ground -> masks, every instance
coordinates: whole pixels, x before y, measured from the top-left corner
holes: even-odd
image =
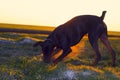
[[[111,60],[110,54],[109,53],[102,43],[99,40],[99,48],[101,52],[102,56],[102,60],[100,61],[98,65],[94,66],[94,67],[89,65],[94,61],[94,56],[95,54],[86,37],[83,38],[80,43],[75,46],[72,47],[72,53],[69,55],[62,61],[56,65],[54,65],[46,64],[42,61],[40,51],[41,53],[41,47],[33,48],[32,46],[36,41],[43,40],[48,36],[46,35],[37,34],[33,34],[13,33],[6,33],[2,32],[1,34],[0,32],[0,80],[120,80],[120,53],[119,55],[120,51],[120,38],[112,36],[113,37],[109,37],[109,40],[117,55],[117,60],[116,67],[112,67],[110,66]],[[57,54],[57,55],[53,57],[56,58],[62,51],[61,52]]]

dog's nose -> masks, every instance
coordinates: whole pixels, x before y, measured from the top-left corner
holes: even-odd
[[[49,61],[45,60],[43,61],[46,63],[51,63]]]

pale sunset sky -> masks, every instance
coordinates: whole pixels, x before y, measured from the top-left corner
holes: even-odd
[[[74,17],[80,15],[90,14],[91,15],[96,15],[101,16],[103,10],[105,10],[107,11],[104,22],[105,21],[108,27],[108,30],[111,31],[120,31],[120,0],[0,0],[0,23],[11,23],[18,24],[35,25],[39,25],[52,26],[56,27],[59,25],[64,23]]]

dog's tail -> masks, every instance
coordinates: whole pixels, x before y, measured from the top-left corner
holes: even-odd
[[[107,11],[103,11],[101,17],[100,16],[101,20],[104,20],[105,15]]]

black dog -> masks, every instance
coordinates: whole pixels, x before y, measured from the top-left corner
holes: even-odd
[[[107,27],[105,23],[103,21],[106,11],[102,11],[104,12],[102,13],[101,17],[96,16],[92,15],[84,15],[75,17],[67,22],[57,27],[47,38],[44,42],[38,42],[34,44],[34,47],[40,45],[42,47],[43,55],[44,62],[48,63],[52,62],[57,63],[60,61],[72,51],[70,47],[77,44],[81,39],[84,35],[88,33],[88,37],[91,44],[96,54],[94,63],[92,64],[95,65],[96,65],[101,58],[101,56],[99,51],[98,42],[99,37],[100,39],[105,45],[111,54],[112,56],[112,66],[115,66],[116,55],[114,51],[110,45],[110,44],[107,37]],[[59,56],[56,60],[52,61],[51,56],[52,58],[52,53],[60,50],[61,48],[63,51],[62,55]]]

